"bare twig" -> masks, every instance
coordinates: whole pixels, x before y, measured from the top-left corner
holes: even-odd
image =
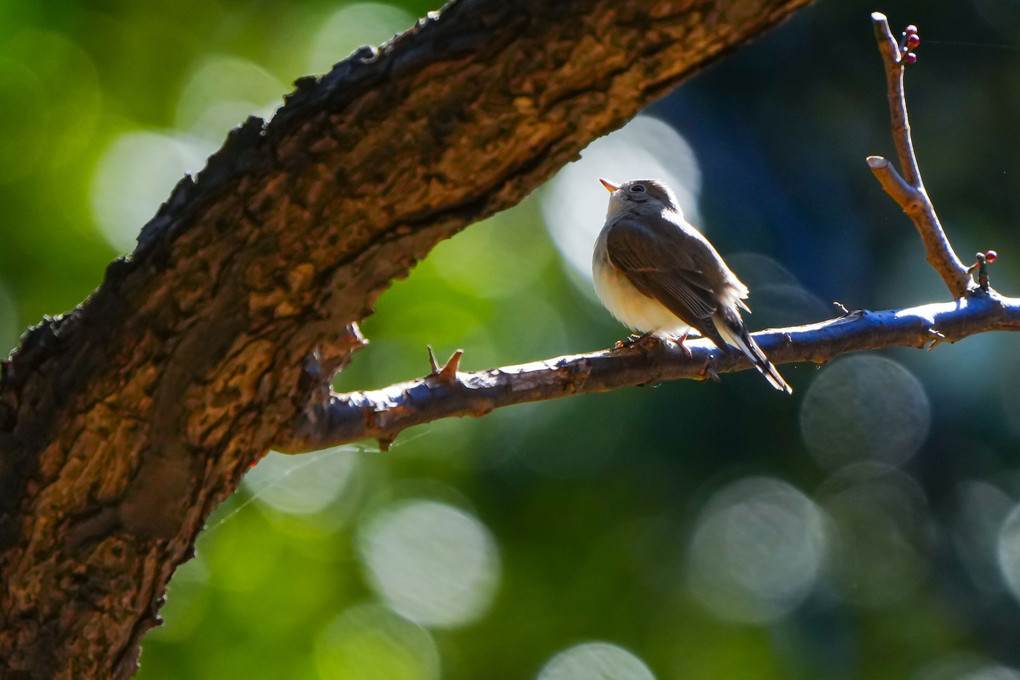
[[[940,275],[955,298],[961,297],[975,287],[966,267],[954,252],[937,217],[934,207],[924,188],[913,147],[903,85],[903,74],[906,63],[913,60],[913,52],[903,50],[890,31],[886,16],[877,12],[871,15],[876,37],[885,68],[891,119],[891,130],[902,175],[883,157],[871,156],[867,158],[868,165],[884,189],[901,207],[914,223],[924,243],[928,261]]]
[[[666,342],[647,349],[623,348],[468,373],[457,373],[441,381],[432,376],[375,390],[333,395],[328,404],[312,403],[296,425],[292,441],[277,443],[276,449],[297,453],[374,437],[388,443],[408,427],[447,417],[480,416],[500,407],[676,379],[704,379],[714,373],[727,373],[752,368],[748,361],[736,352],[722,353],[703,339],[687,343],[692,355]],[[935,341],[953,342],[976,333],[993,330],[1020,330],[1020,299],[1004,298],[993,293],[897,311],[868,312],[860,310],[817,324],[757,333],[754,337],[775,364],[802,361],[822,363],[849,352],[897,346],[931,347]]]

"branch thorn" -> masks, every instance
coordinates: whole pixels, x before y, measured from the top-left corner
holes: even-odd
[[[710,361],[706,363],[701,375],[715,382],[720,383],[721,381],[719,376],[717,372],[711,364]]]
[[[928,351],[932,351],[938,345],[945,341],[945,335],[933,327],[929,327],[925,330],[930,337],[928,341],[922,343],[923,348]]]
[[[460,360],[464,353],[463,349],[457,349],[446,363],[440,368],[430,345],[428,347],[430,363],[432,367],[432,371],[429,376],[441,382],[449,384],[456,381],[456,377],[459,367]]]

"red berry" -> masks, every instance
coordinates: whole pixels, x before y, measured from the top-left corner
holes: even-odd
[[[914,25],[909,25],[904,29],[904,33],[908,35],[915,34],[917,34],[918,30],[916,26]]]
[[[918,35],[914,34],[909,34],[907,37],[906,44],[909,49],[914,49],[918,47],[920,43],[920,39]]]
[[[903,55],[903,59],[906,63],[911,64],[915,63],[917,59],[916,53],[909,52]]]
[[[995,261],[997,258],[997,253],[993,250],[989,250],[985,255],[986,261],[990,263]]]

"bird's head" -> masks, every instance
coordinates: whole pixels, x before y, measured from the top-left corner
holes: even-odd
[[[604,179],[600,181],[611,194],[607,218],[611,217],[624,210],[637,208],[641,212],[645,211],[658,213],[665,209],[681,213],[678,202],[672,190],[662,181],[653,179],[641,180],[631,180],[618,185],[612,183]]]

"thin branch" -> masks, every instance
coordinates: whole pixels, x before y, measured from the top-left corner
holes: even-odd
[[[692,357],[667,342],[645,350],[635,348],[615,349],[469,373],[437,374],[375,390],[332,395],[328,401],[311,405],[295,428],[293,440],[274,447],[294,454],[374,437],[386,447],[405,428],[448,417],[481,416],[501,407],[677,379],[707,379],[714,373],[726,373],[751,369],[750,363],[738,352],[723,353],[704,340],[688,342]],[[929,347],[991,330],[1020,330],[1020,299],[1004,298],[994,293],[971,295],[955,301],[899,310],[872,312],[859,310],[842,317],[807,326],[773,330],[755,334],[756,340],[775,364],[802,361],[825,363],[845,353],[897,346]]]
[[[887,80],[887,92],[890,109],[892,133],[897,154],[905,181],[910,185],[916,187],[922,187],[920,174],[913,148],[903,85],[903,75],[906,64],[905,55],[889,28],[887,18],[882,14],[877,12],[872,14],[875,34],[885,67]]]
[[[976,287],[965,266],[955,253],[944,232],[931,201],[924,188],[913,147],[903,85],[903,75],[906,64],[914,58],[912,48],[904,50],[891,33],[886,16],[877,12],[871,14],[878,47],[884,62],[891,119],[891,130],[902,175],[885,159],[879,156],[869,156],[866,161],[883,188],[901,207],[914,223],[924,244],[928,261],[943,279],[954,298],[960,298]]]

